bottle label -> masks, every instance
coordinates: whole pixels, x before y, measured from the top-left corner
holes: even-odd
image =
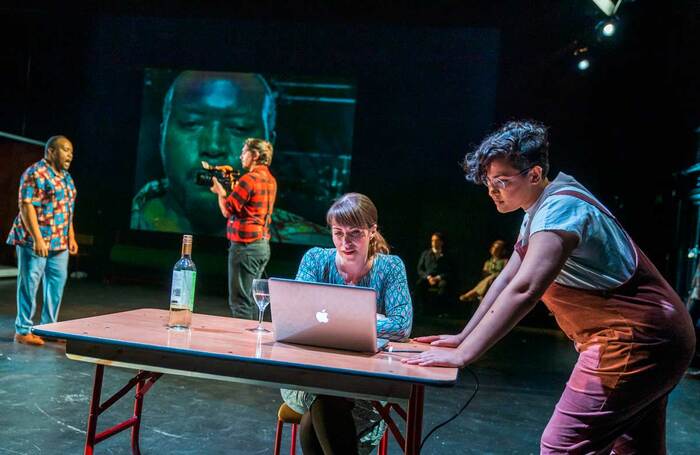
[[[195,287],[196,279],[196,271],[180,270],[182,271],[173,271],[170,305],[169,306],[179,308],[186,308],[193,312]]]

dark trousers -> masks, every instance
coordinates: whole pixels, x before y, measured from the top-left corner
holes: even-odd
[[[260,278],[270,257],[270,249],[268,240],[261,240],[250,243],[231,242],[229,247],[228,266],[229,304],[233,317],[237,318],[257,320],[258,316],[258,309],[252,297],[252,285],[253,279]]]
[[[300,427],[300,440],[304,455],[358,455],[358,449],[356,429],[352,415],[353,401],[345,398],[339,397],[319,395],[314,401],[309,410],[302,417]]]

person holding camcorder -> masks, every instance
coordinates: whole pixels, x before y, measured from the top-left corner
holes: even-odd
[[[243,169],[247,171],[240,179],[235,179],[235,171],[228,166],[202,166],[210,173],[196,178],[210,178],[212,184],[209,190],[218,196],[218,204],[222,214],[227,220],[226,236],[230,241],[228,263],[229,305],[234,317],[246,319],[256,319],[257,308],[252,298],[252,280],[260,277],[270,257],[269,239],[271,219],[277,192],[277,182],[269,170],[273,154],[273,148],[271,143],[263,139],[247,138],[242,149],[240,158]],[[229,180],[224,184],[219,181],[219,177]]]
[[[202,169],[195,174],[195,182],[197,185],[211,187],[213,183],[213,178],[216,178],[228,192],[232,191],[236,181],[240,176],[240,172],[229,165],[221,165],[213,166],[205,161],[201,161]]]

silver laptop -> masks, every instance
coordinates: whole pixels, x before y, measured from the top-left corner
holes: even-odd
[[[378,352],[389,340],[378,339],[376,333],[376,293],[374,289],[362,287],[298,281],[278,278],[268,279],[274,339],[277,341],[364,352]]]

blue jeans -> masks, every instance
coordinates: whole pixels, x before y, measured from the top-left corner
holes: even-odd
[[[43,277],[43,301],[41,323],[57,322],[63,291],[67,278],[69,254],[67,250],[55,251],[49,251],[48,256],[44,257],[36,255],[32,247],[16,246],[19,274],[17,280],[17,316],[15,324],[15,329],[18,334],[25,334],[29,333],[33,324],[33,319],[36,309],[36,296],[39,285]]]

